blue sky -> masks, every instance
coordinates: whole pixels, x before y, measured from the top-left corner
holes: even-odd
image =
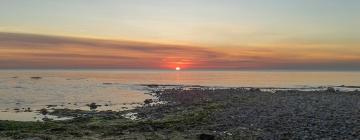
[[[174,0],[104,0],[100,1],[94,0],[69,0],[55,1],[33,0],[4,0],[0,6],[0,31],[8,31],[82,36],[122,39],[122,38],[136,40],[148,40],[191,43],[228,45],[241,44],[233,40],[239,40],[249,45],[253,41],[280,41],[288,39],[293,39],[304,40],[309,39],[328,40],[356,40],[355,36],[359,36],[359,31],[354,29],[360,24],[360,2],[355,0],[347,0],[343,1],[335,0],[226,0],[184,0],[180,1]]]

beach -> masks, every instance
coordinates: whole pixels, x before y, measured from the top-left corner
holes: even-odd
[[[0,7],[0,140],[315,140],[360,140],[360,33],[358,29],[360,22],[360,0],[301,0],[295,1],[283,0],[114,0],[2,0]]]
[[[152,90],[149,94],[155,98],[146,100],[142,105],[133,109],[121,111],[108,111],[57,109],[48,113],[55,116],[69,117],[73,119],[58,121],[49,119],[42,122],[32,122],[0,121],[0,136],[9,139],[205,139],[327,139],[360,139],[360,133],[360,94],[358,90],[350,91],[339,91],[331,87],[321,90],[306,91],[296,90],[264,90],[257,88],[217,88],[201,86],[148,85],[145,85]]]

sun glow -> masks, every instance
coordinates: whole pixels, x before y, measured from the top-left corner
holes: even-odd
[[[180,71],[182,69],[180,67],[176,67],[175,69],[176,71]]]

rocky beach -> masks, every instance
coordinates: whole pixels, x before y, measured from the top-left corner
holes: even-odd
[[[55,116],[73,118],[66,120],[60,120],[45,119],[41,122],[0,121],[0,133],[1,139],[198,139],[202,140],[221,139],[360,139],[360,94],[357,90],[349,91],[339,91],[331,87],[324,90],[317,90],[307,91],[291,89],[281,90],[272,89],[271,91],[257,88],[216,88],[197,86],[190,87],[169,85],[145,85],[151,90],[150,94],[155,97],[144,101],[143,105],[134,109],[122,111],[96,111],[97,103],[89,103],[90,111],[65,109],[55,109],[51,111],[42,110],[41,113],[49,114]]]

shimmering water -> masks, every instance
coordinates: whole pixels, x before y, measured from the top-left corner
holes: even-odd
[[[98,110],[120,110],[133,107],[138,105],[148,98],[153,98],[149,95],[143,93],[147,92],[141,84],[156,84],[197,85],[210,86],[233,87],[307,87],[347,85],[354,86],[360,86],[360,72],[312,72],[266,71],[182,71],[154,71],[92,70],[0,70],[0,119],[27,120],[35,120],[27,115],[20,115],[14,116],[13,112],[17,112],[15,109],[23,110],[29,107],[33,110],[37,110],[42,108],[46,108],[46,105],[56,105],[56,108],[89,109],[86,105],[93,102],[102,105]],[[37,79],[32,77],[42,77]]]

